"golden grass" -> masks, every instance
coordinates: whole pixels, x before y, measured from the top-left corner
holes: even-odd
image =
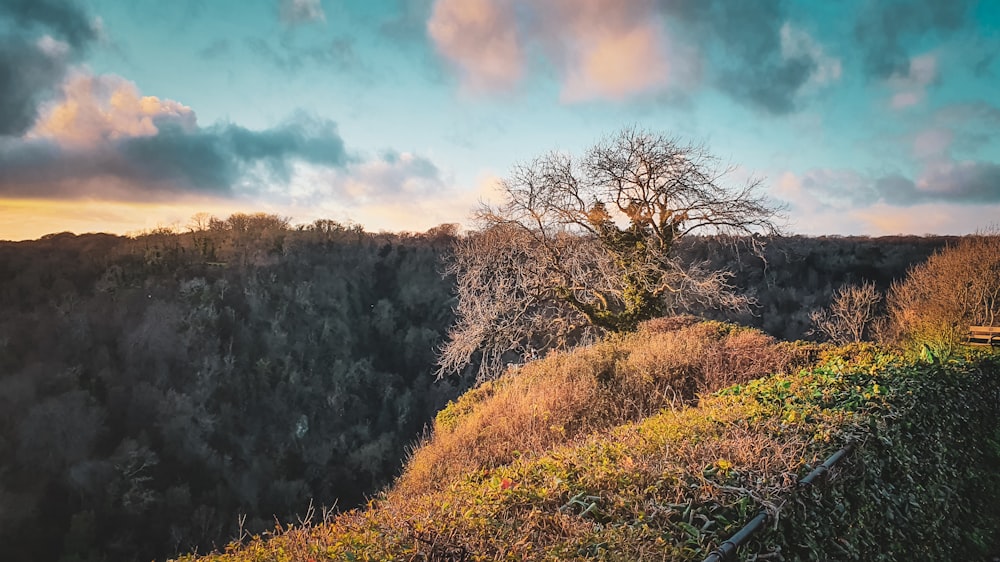
[[[584,349],[553,354],[468,392],[438,414],[431,438],[414,451],[392,493],[410,495],[435,489],[459,474],[482,468],[496,468],[520,458],[530,458],[560,443],[565,443],[602,429],[645,418],[665,408],[677,408],[695,403],[698,395],[769,374],[797,369],[814,360],[815,349],[781,343],[759,331],[715,322],[692,323],[685,319],[650,322],[636,334],[614,337]]]

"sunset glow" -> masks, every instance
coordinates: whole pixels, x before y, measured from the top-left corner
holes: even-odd
[[[0,69],[10,80],[0,88],[0,237],[17,241],[59,231],[124,233],[167,225],[182,226],[194,213],[273,212],[300,224],[320,218],[356,223],[371,230],[420,231],[448,221],[472,226],[469,215],[483,196],[482,179],[504,177],[514,165],[555,149],[575,153],[622,126],[635,125],[703,143],[747,177],[763,177],[772,196],[788,208],[788,231],[809,234],[967,233],[986,227],[1000,214],[1000,112],[995,93],[1000,90],[1000,3],[920,0],[898,5],[858,0],[834,4],[823,2],[695,3],[595,0],[442,0],[386,3],[277,0],[247,4],[232,2],[123,3],[109,0],[73,0],[42,14],[17,3],[0,4]]]

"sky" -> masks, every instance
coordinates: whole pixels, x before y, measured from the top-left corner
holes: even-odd
[[[553,150],[576,154],[629,125],[700,144],[736,168],[732,179],[761,178],[769,196],[786,208],[786,232],[811,235],[965,234],[997,225],[1000,208],[1000,3],[992,0],[754,0],[221,0],[0,0],[0,239],[22,240],[60,231],[130,233],[161,227],[185,228],[196,213],[268,212],[304,224],[320,218],[361,225],[371,231],[423,231],[446,222],[473,226],[469,216],[481,201],[498,200],[497,182],[516,165]]]

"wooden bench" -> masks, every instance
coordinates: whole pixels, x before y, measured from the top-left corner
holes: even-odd
[[[970,326],[967,343],[974,345],[981,345],[1000,346],[1000,326]]]

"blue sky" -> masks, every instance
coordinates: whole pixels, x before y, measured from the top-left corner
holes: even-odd
[[[358,223],[371,230],[422,231],[444,222],[465,222],[479,200],[496,198],[496,182],[515,164],[554,149],[579,153],[603,137],[629,124],[704,144],[737,167],[735,178],[762,177],[771,196],[788,206],[788,232],[810,234],[967,233],[996,224],[1000,211],[1000,2],[948,0],[877,1],[577,0],[175,0],[0,0],[0,212],[0,239],[33,238],[55,230],[129,232],[161,226],[184,226],[196,212],[271,211],[304,223],[321,217]]]

